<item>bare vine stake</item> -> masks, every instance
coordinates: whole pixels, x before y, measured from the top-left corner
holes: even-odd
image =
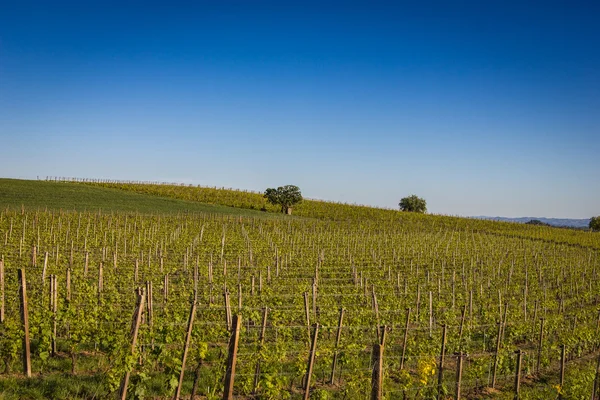
[[[504,339],[505,331],[507,324],[508,303],[509,302],[505,302],[504,305],[504,313],[502,321],[502,342]]]
[[[597,399],[597,395],[598,389],[600,382],[600,354],[597,359],[596,369],[594,382],[592,391],[592,395],[591,400],[595,400]]]
[[[99,266],[98,279],[98,301],[99,303],[102,299],[103,285],[103,263],[101,262]]]
[[[309,340],[310,340],[311,335],[310,334],[310,316],[309,307],[308,292],[304,292],[304,296],[305,314],[307,327]]]
[[[230,305],[229,292],[225,289],[223,293],[224,295],[224,302],[225,308],[226,314],[225,312],[226,324],[227,330],[230,331],[232,330],[232,317]]]
[[[229,400],[233,399],[233,391],[238,347],[239,339],[239,334],[241,323],[241,315],[237,315],[233,317],[233,325],[232,334],[230,338],[228,350],[228,355],[225,378],[225,383],[223,396],[223,400]]]
[[[242,307],[242,285],[240,282],[238,285],[238,313],[241,313]]]
[[[136,307],[134,313],[132,324],[131,335],[132,339],[131,354],[134,354],[137,342],[137,338],[141,321],[142,310],[145,300],[145,294],[142,290],[138,290]],[[130,371],[128,369],[121,383],[120,389],[119,396],[121,400],[126,400],[127,390],[130,375]]]
[[[373,346],[372,361],[373,366],[371,384],[371,400],[382,400],[383,384],[383,356],[385,341],[385,336],[387,328],[386,326],[378,326],[377,329],[382,332],[378,343]]]
[[[437,399],[440,400],[442,397],[442,383],[443,377],[444,361],[446,346],[446,333],[447,327],[444,323],[442,326],[442,342],[441,347],[439,367],[438,374],[438,392]]]
[[[66,298],[67,302],[70,302],[71,300],[71,268],[67,268],[66,273]]]
[[[147,312],[147,323],[149,327],[153,327],[153,304],[152,299],[153,301],[152,290],[152,282],[150,281],[146,281],[146,290],[147,298],[146,302]]]
[[[566,352],[566,347],[563,343],[561,346],[560,371],[560,386],[561,390],[559,394],[559,399],[563,399],[563,394],[562,396],[564,385],[565,372]]]
[[[259,339],[259,346],[258,350],[261,351],[264,344],[265,338],[266,324],[268,312],[268,307],[263,308],[262,326],[261,333]],[[259,358],[256,365],[255,369],[255,373],[253,387],[253,392],[255,395],[258,386],[260,374],[260,358]]]
[[[196,294],[194,293],[189,317],[184,347],[182,357],[180,374],[178,384],[175,395],[173,399],[176,400],[180,399],[182,385],[185,371],[185,366],[186,362],[187,354],[189,348],[192,331],[193,324],[196,311]]]
[[[461,352],[457,353],[454,354],[457,358],[456,380],[456,394],[455,398],[456,400],[460,400],[461,394],[461,384],[462,376],[463,362],[465,354]]]
[[[335,347],[332,365],[332,369],[330,379],[330,384],[333,384],[334,382],[335,373],[338,356],[338,350],[341,338],[342,327],[344,312],[345,312],[344,308],[340,308],[340,317],[339,317],[337,333],[336,338]]]
[[[47,252],[45,252],[44,263],[42,273],[42,286],[45,282],[46,273],[47,269],[49,253]]]
[[[25,269],[20,269],[18,272],[19,287],[21,316],[24,332],[23,341],[23,361],[24,373],[27,377],[31,377],[31,357],[30,350],[29,331],[28,310],[28,306],[26,284]]]
[[[169,275],[167,274],[166,273],[164,277],[163,292],[163,300],[165,304],[166,304],[168,300],[169,288]]]
[[[402,351],[401,361],[400,368],[402,370],[404,366],[406,348],[408,335],[409,325],[411,310],[410,308],[406,308],[407,312],[405,327],[403,340]]]
[[[430,339],[432,337],[433,325],[433,298],[432,291],[429,291],[429,335]]]
[[[497,337],[496,348],[494,356],[494,360],[491,387],[495,388],[496,379],[496,375],[497,371],[499,354],[501,342],[501,334],[502,326],[501,322],[498,322],[498,333]]]
[[[310,384],[311,376],[313,371],[314,363],[316,352],[316,346],[318,334],[319,327],[318,323],[314,324],[314,333],[312,339],[307,369],[307,372],[305,380],[304,395],[304,400],[308,400],[310,393]]]
[[[379,329],[380,323],[380,318],[378,304],[376,295],[375,291],[375,287],[373,284],[372,289],[372,296],[373,308],[375,312],[377,327],[377,337],[379,341],[381,337],[381,333]]]
[[[459,348],[463,349],[462,348],[462,338],[464,325],[466,314],[466,308],[467,308],[466,304],[464,305],[463,305],[460,324],[459,331],[459,336],[458,340],[459,344]]]
[[[518,400],[519,398],[520,387],[521,373],[521,365],[523,352],[520,348],[516,352],[517,355],[516,366],[515,384],[514,391],[515,393],[514,400]]]
[[[536,368],[536,374],[539,374],[541,359],[542,348],[543,342],[543,335],[544,323],[545,319],[544,318],[540,318],[540,323],[539,338],[537,355]]]
[[[87,276],[89,259],[89,252],[86,251],[85,253],[84,262],[84,277],[86,277]],[[46,253],[45,266],[47,262],[47,251]]]
[[[4,274],[4,260],[0,258],[0,323],[3,323],[5,318],[5,288],[4,281],[5,283]]]
[[[52,342],[51,344],[52,356],[55,356],[57,351],[57,301],[58,297],[57,276],[55,275],[51,275],[51,286],[52,290],[51,292],[52,300],[51,298],[52,318]]]
[[[316,321],[317,319],[317,281],[315,278],[312,285],[312,298],[313,312],[313,316]]]

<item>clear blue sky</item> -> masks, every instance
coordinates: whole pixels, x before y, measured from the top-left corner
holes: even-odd
[[[171,181],[259,190],[288,183],[300,186],[304,196],[396,208],[400,198],[413,193],[426,198],[430,212],[455,215],[528,216],[584,218],[600,214],[600,5],[599,1],[459,1],[394,3],[221,1],[205,2],[76,2],[20,0],[0,3],[0,176],[30,178],[45,175]]]

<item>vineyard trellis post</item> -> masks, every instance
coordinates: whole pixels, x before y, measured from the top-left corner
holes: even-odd
[[[466,354],[462,352],[457,352],[459,353],[455,353],[457,360],[456,365],[457,363],[456,370],[456,383],[455,398],[456,400],[460,400],[461,394],[461,387],[462,375],[464,356],[465,358]]]
[[[542,317],[541,319],[540,317],[540,322],[539,339],[537,352],[536,369],[536,374],[539,374],[541,361],[542,345],[543,345],[544,323],[545,319]]]
[[[319,325],[320,324],[316,323],[313,325],[314,329],[314,333],[312,339],[309,357],[306,375],[305,379],[304,396],[304,400],[308,400],[310,393],[310,386],[311,376],[313,371],[315,358],[316,354],[316,347],[319,329]]]
[[[498,321],[498,331],[497,336],[496,347],[494,355],[494,361],[493,366],[492,377],[491,388],[495,388],[497,371],[499,359],[499,354],[501,343],[501,335],[502,323]]]
[[[599,388],[600,380],[600,355],[598,355],[597,359],[595,375],[595,378],[593,383],[592,394],[591,400],[597,400],[598,386]]]
[[[334,384],[335,373],[338,357],[338,350],[341,338],[342,326],[343,322],[343,318],[345,310],[344,308],[340,308],[340,313],[336,338],[335,347],[332,364],[332,368],[330,380],[330,384]]]
[[[371,388],[371,400],[381,400],[383,391],[383,356],[387,326],[378,326],[377,329],[380,334],[378,340],[379,342],[373,345],[372,362],[373,367],[372,371]]]
[[[145,291],[137,289],[137,296],[136,307],[134,312],[134,316],[132,321],[131,336],[132,340],[131,351],[132,356],[134,354],[137,342],[137,338],[139,330],[143,308],[145,300]],[[127,390],[130,375],[131,371],[127,370],[121,384],[120,389],[119,396],[121,400],[126,400]]]
[[[1,260],[0,258],[0,323],[4,323],[5,315],[5,290],[4,279],[5,281],[4,274],[4,264],[3,255]]]
[[[406,311],[407,311],[403,341],[402,348],[402,352],[400,364],[400,370],[402,370],[404,366],[405,356],[407,343],[409,326],[411,310],[411,308],[407,308]]]
[[[440,400],[442,397],[442,383],[443,379],[444,361],[446,346],[446,340],[447,328],[446,324],[442,324],[442,341],[441,345],[440,358],[438,370],[438,377],[437,392],[438,390],[437,399]]]
[[[228,357],[226,367],[224,390],[223,396],[223,400],[229,400],[233,399],[233,390],[238,347],[241,322],[241,315],[235,315],[233,318],[233,323],[232,332],[228,347]]]
[[[563,343],[560,347],[561,351],[560,362],[560,369],[559,373],[560,379],[560,387],[561,389],[559,395],[559,399],[564,399],[563,394],[565,375],[566,352],[566,347]]]
[[[191,307],[186,334],[181,364],[181,369],[178,384],[175,395],[173,399],[178,400],[180,397],[185,371],[186,360],[191,338],[192,331],[195,314],[196,310],[196,293],[194,293],[191,303]]]
[[[520,349],[519,349],[515,352],[516,354],[516,372],[515,376],[514,393],[514,400],[518,400],[520,395],[521,370],[522,362],[522,357],[524,352]]]
[[[268,312],[268,308],[264,306],[263,310],[262,323],[261,331],[259,339],[259,346],[258,351],[261,351],[264,344],[265,338],[266,327]],[[255,395],[258,386],[260,374],[260,355],[255,368],[255,373],[253,385],[253,392]]]
[[[25,269],[19,269],[18,272],[20,302],[21,318],[24,330],[23,343],[23,361],[24,373],[27,377],[31,377],[31,358],[29,334],[29,326],[28,305],[26,283]]]

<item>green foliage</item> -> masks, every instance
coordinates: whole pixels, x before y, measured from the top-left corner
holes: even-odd
[[[411,195],[401,199],[399,205],[401,211],[413,212],[418,213],[426,213],[427,209],[426,202],[425,200],[415,195]]]
[[[301,202],[303,198],[302,197],[300,189],[296,186],[292,185],[288,185],[284,186],[281,186],[276,189],[272,188],[266,189],[264,196],[270,204],[277,205],[281,206],[282,213],[288,214],[292,206]]]
[[[589,228],[594,231],[600,231],[600,216],[596,216],[591,218],[589,224]]]

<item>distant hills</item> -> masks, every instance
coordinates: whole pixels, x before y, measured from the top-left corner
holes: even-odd
[[[568,219],[556,218],[534,217],[520,217],[516,218],[502,217],[477,216],[472,218],[499,221],[510,222],[523,223],[527,223],[533,220],[537,220],[544,224],[559,227],[565,227],[583,229],[587,229],[589,225],[590,219]]]

